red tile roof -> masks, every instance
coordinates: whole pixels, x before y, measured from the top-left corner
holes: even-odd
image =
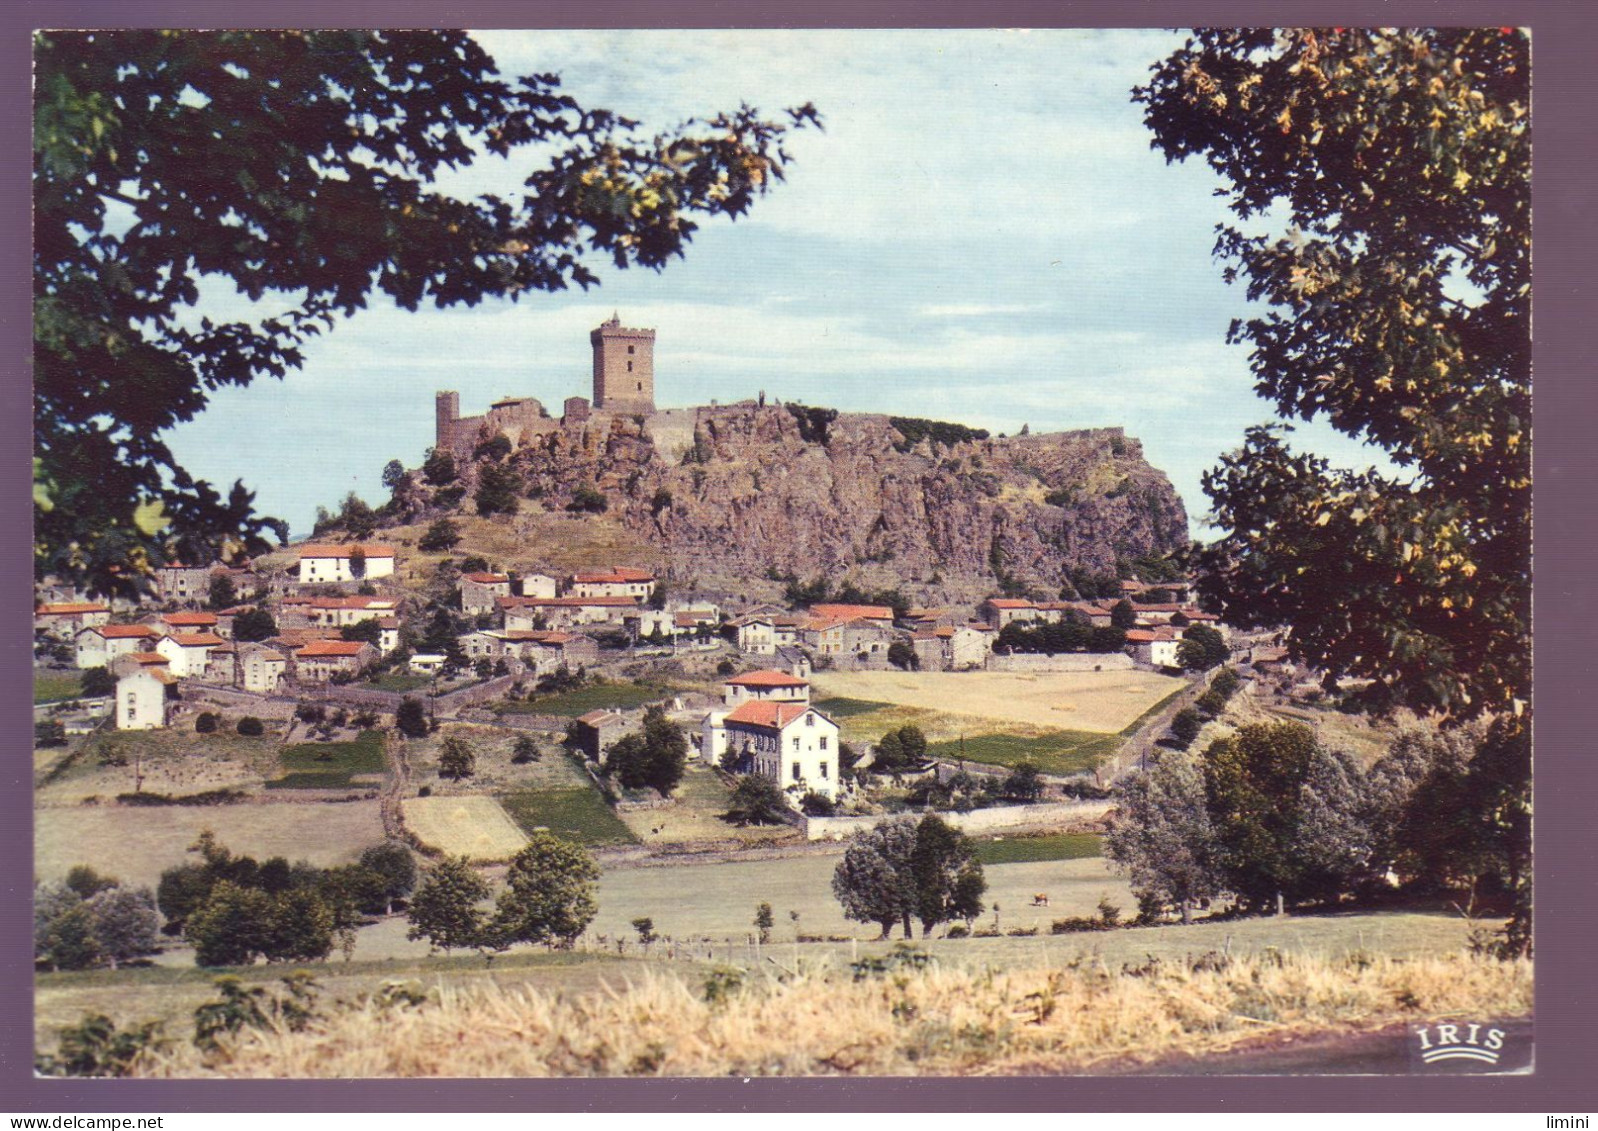
[[[893,620],[893,608],[886,606],[821,603],[810,606],[810,612],[816,617],[844,620],[863,618],[874,620]]]
[[[780,730],[812,708],[808,704],[765,700],[748,700],[725,716],[725,723],[759,727],[766,729]]]
[[[88,630],[99,634],[106,639],[122,639],[146,637],[157,637],[161,634],[152,626],[141,624],[137,625],[106,625]]]
[[[602,709],[598,709],[578,717],[578,721],[590,726],[595,727],[607,722],[624,722],[624,717],[613,711]]]
[[[651,571],[622,567],[614,567],[606,571],[581,572],[574,575],[573,582],[579,584],[620,584],[652,582],[656,579]]]
[[[370,646],[361,641],[321,640],[305,644],[297,653],[299,659],[326,657],[353,657],[358,655],[362,649]]]
[[[394,599],[373,596],[358,595],[354,596],[313,598],[311,607],[319,609],[367,609],[377,607],[393,607],[395,603]]]
[[[36,615],[77,615],[100,612],[110,613],[110,609],[106,605],[95,603],[53,603],[40,605],[36,610]]]
[[[128,659],[135,663],[142,665],[169,665],[169,658],[158,653],[148,652],[129,653],[124,659]]]
[[[170,627],[209,627],[218,624],[218,618],[216,614],[203,612],[178,612],[163,615],[162,621]]]
[[[508,584],[510,580],[509,575],[489,572],[473,572],[462,575],[463,579],[482,584]]]
[[[997,609],[1034,609],[1039,607],[1033,602],[1028,600],[997,598],[990,598],[982,603]]]
[[[392,545],[376,543],[335,544],[307,544],[299,548],[299,555],[302,560],[306,558],[327,558],[348,559],[357,548],[363,551],[367,559],[380,558],[392,558],[396,555]]]
[[[634,608],[638,607],[638,601],[634,597],[620,596],[597,596],[592,597],[536,598],[496,598],[502,607],[562,607],[571,608],[594,607],[621,607]]]
[[[808,681],[793,676],[785,672],[769,669],[751,671],[735,677],[728,678],[724,682],[729,685],[765,688],[788,687],[809,687]]]
[[[1166,626],[1152,629],[1135,629],[1127,630],[1125,637],[1127,643],[1145,643],[1173,641],[1179,639],[1174,629]]]
[[[211,633],[175,633],[168,637],[183,647],[216,647],[226,643],[223,639]]]

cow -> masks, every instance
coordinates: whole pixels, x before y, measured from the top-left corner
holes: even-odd
[[[1046,893],[1038,893],[1033,895],[1031,905],[1035,907],[1047,907],[1049,904],[1049,899]]]

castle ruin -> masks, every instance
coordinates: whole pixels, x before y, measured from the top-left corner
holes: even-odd
[[[599,412],[650,416],[655,414],[653,356],[655,329],[623,327],[617,314],[591,332],[593,402],[579,396],[565,399],[563,421],[553,420],[538,399],[530,397],[507,397],[495,402],[484,415],[461,418],[459,411],[459,394],[454,391],[438,391],[435,400],[435,448],[468,457],[477,445],[502,433],[515,447],[558,430],[564,421],[580,422]]]

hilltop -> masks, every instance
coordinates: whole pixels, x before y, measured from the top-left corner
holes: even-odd
[[[1188,544],[1186,509],[1165,475],[1144,460],[1140,443],[1117,428],[999,437],[960,425],[802,406],[747,402],[640,414],[571,414],[510,438],[485,434],[453,458],[453,469],[406,472],[384,512],[392,534],[406,543],[439,516],[460,520],[463,540],[456,553],[480,553],[507,569],[521,565],[563,568],[619,559],[660,569],[671,582],[746,592],[749,581],[848,577],[863,585],[892,584],[927,600],[973,600],[998,591],[1056,594],[1073,570],[1107,573],[1118,561],[1179,550]],[[517,513],[472,520],[485,480],[517,497]]]

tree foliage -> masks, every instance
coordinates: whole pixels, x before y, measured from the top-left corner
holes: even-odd
[[[476,759],[474,750],[464,739],[457,735],[447,735],[443,741],[443,748],[440,754],[438,772],[440,777],[453,781],[458,781],[474,776],[476,769]]]
[[[685,771],[688,743],[681,727],[669,720],[661,709],[657,707],[646,711],[642,730],[625,736],[613,745],[607,759],[606,771],[627,788],[651,787],[667,796],[680,782]]]
[[[1221,893],[1226,882],[1220,866],[1217,835],[1207,807],[1204,776],[1198,759],[1181,752],[1165,752],[1151,767],[1130,777],[1122,787],[1104,844],[1105,855],[1126,873],[1141,903],[1178,908],[1187,923],[1194,903]]]
[[[426,939],[431,947],[443,949],[447,953],[453,949],[475,947],[481,944],[486,919],[481,906],[490,896],[490,888],[465,856],[444,858],[431,867],[415,890],[407,912],[409,924],[407,936],[411,940]]]
[[[1293,452],[1274,428],[1260,427],[1204,479],[1222,537],[1204,553],[1200,587],[1227,622],[1249,627],[1289,624],[1292,655],[1325,672],[1371,679],[1361,699],[1376,707],[1400,704],[1459,717],[1507,709],[1529,689],[1530,343],[1529,42],[1516,28],[1204,30],[1156,67],[1152,82],[1134,92],[1157,144],[1171,161],[1199,155],[1222,177],[1237,224],[1222,227],[1215,251],[1265,313],[1232,326],[1229,340],[1249,343],[1257,390],[1286,418],[1327,418],[1337,430],[1385,450],[1398,472],[1334,470],[1326,460]],[[1280,215],[1289,229],[1271,235],[1242,225]]]
[[[584,847],[542,830],[531,833],[528,844],[512,858],[506,877],[507,889],[500,895],[490,932],[499,947],[521,942],[562,947],[570,946],[599,912],[596,898],[599,867]]]
[[[1177,661],[1183,669],[1190,671],[1206,671],[1226,662],[1231,653],[1220,631],[1208,625],[1198,624],[1187,628],[1177,648]]]
[[[490,463],[482,466],[479,471],[478,486],[475,497],[478,514],[486,516],[496,514],[515,514],[519,506],[520,496],[524,486],[521,474],[514,466]]]
[[[382,294],[408,311],[426,302],[445,306],[596,283],[595,260],[659,268],[681,254],[697,229],[692,214],[739,216],[784,173],[784,131],[817,119],[808,105],[774,124],[747,107],[650,138],[625,118],[579,106],[549,75],[503,80],[490,57],[466,33],[446,31],[47,31],[36,36],[34,101],[35,565],[100,593],[136,590],[153,564],[267,550],[266,530],[286,538],[284,525],[254,514],[252,495],[239,483],[226,496],[180,467],[162,436],[202,411],[214,391],[300,367],[304,342]],[[519,159],[540,153],[520,192],[464,199],[439,190],[436,179],[482,155]],[[212,320],[204,300],[231,288],[248,300],[271,300],[254,319]]]
[[[253,608],[234,617],[234,636],[236,640],[244,642],[257,642],[269,639],[277,634],[277,625],[271,613],[264,608]]]
[[[728,818],[740,826],[781,824],[790,810],[784,792],[776,783],[759,774],[741,774],[731,793]]]
[[[935,924],[956,918],[973,920],[981,911],[986,882],[969,839],[931,813],[918,823],[907,818],[886,822],[856,836],[833,873],[832,888],[848,919],[879,924],[885,939],[896,923],[903,926],[905,937],[910,937],[912,917],[922,921],[924,936]]]
[[[462,540],[458,524],[453,519],[441,518],[434,521],[418,541],[418,548],[427,551],[447,551],[452,549]]]

